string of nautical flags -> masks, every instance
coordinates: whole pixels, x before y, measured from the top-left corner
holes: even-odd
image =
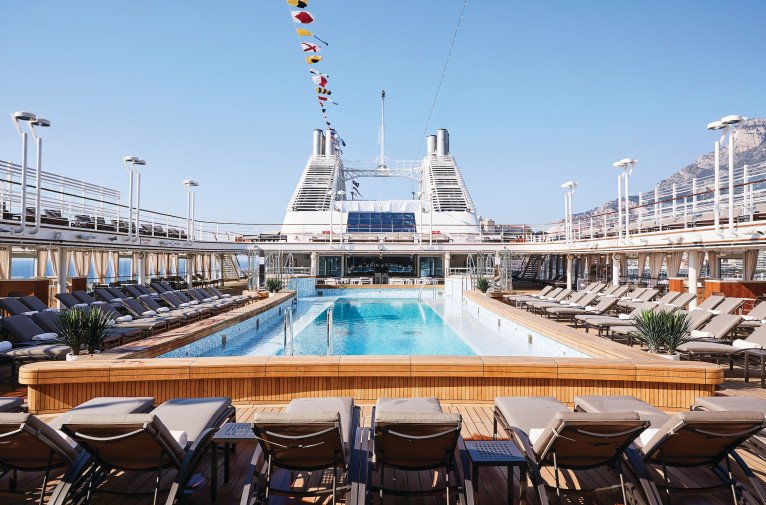
[[[313,89],[323,117],[328,129],[332,130],[332,137],[337,149],[342,153],[340,147],[346,145],[334,129],[328,115],[328,105],[340,105],[331,98],[333,93],[329,87],[330,75],[312,66],[323,62],[322,50],[329,47],[329,43],[319,37],[312,31],[303,27],[315,23],[315,18],[311,12],[307,10],[309,0],[286,0],[288,5],[300,10],[290,10],[292,19],[297,26],[296,30],[301,50],[304,56],[314,88]]]

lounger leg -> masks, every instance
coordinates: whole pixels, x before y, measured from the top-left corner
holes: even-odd
[[[156,505],[160,488],[162,471],[164,459],[164,453],[161,453],[160,456],[159,467],[157,473],[155,482],[155,486],[152,505]]]
[[[627,499],[624,478],[622,466],[622,462],[620,460],[618,463],[618,472],[620,481],[620,485],[622,494],[623,503],[628,504]]]
[[[445,463],[445,479],[446,501],[446,505],[450,505],[450,488],[449,490],[450,482],[449,478],[450,470],[450,457],[448,457]]]
[[[332,495],[332,505],[336,505],[337,501],[337,466],[333,468],[332,486],[333,488]]]
[[[12,469],[9,476],[9,490],[14,492],[17,488],[17,473],[16,469]]]
[[[52,460],[54,452],[50,451],[48,460],[44,475],[40,496],[38,504],[43,505],[44,501],[46,487],[47,487]]]
[[[561,505],[562,501],[561,502],[560,481],[559,470],[557,464],[557,457],[555,452],[553,452],[554,473],[555,477],[555,483],[557,499],[557,504]]]
[[[665,461],[664,454],[664,449],[661,448],[660,451],[662,468],[665,487],[665,493],[667,500],[667,505],[671,505],[671,496],[669,475]]]

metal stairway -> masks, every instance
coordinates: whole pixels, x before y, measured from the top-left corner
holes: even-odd
[[[520,273],[517,278],[523,280],[527,280],[531,281],[537,278],[542,260],[542,256],[538,255],[530,255],[526,260],[522,268]]]

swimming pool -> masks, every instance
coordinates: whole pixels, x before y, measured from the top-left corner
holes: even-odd
[[[160,357],[232,356],[296,354],[300,355],[328,355],[328,312],[332,310],[332,355],[442,355],[465,356],[476,355],[501,356],[590,357],[505,318],[490,317],[477,307],[469,306],[461,299],[441,296],[429,299],[421,299],[416,296],[373,298],[362,295],[345,295],[341,296],[304,298],[292,306],[293,338],[285,347],[285,341],[282,311],[291,304],[272,309],[266,313],[164,354]]]

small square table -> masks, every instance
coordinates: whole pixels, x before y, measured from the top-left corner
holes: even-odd
[[[513,441],[509,440],[490,440],[486,441],[466,441],[463,455],[467,458],[470,465],[472,487],[474,493],[478,493],[479,475],[479,468],[483,466],[505,466],[507,470],[507,499],[509,504],[513,504],[515,500],[514,485],[514,468],[518,468],[520,472],[520,497],[519,501],[522,505],[526,503],[526,481],[527,463],[526,458]]]
[[[760,359],[761,386],[762,388],[766,387],[766,350],[762,349],[747,349],[744,353],[744,371],[745,369],[744,381],[749,383],[749,369],[750,371],[749,363],[751,357],[755,359],[757,364]]]
[[[218,445],[224,445],[224,482],[229,482],[229,454],[232,445],[239,443],[257,443],[257,438],[253,432],[251,423],[242,423],[232,422],[230,423],[225,423],[213,436],[211,440],[211,500],[216,501],[218,480],[217,469],[217,451]]]

